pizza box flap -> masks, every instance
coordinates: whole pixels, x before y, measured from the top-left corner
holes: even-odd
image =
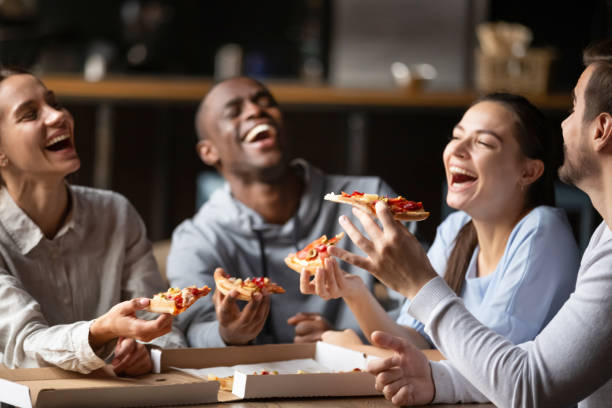
[[[200,379],[179,371],[171,370],[161,374],[150,374],[134,378],[113,376],[112,369],[108,368],[86,375],[66,371],[56,368],[9,369],[0,368],[0,401],[20,407],[82,407],[99,406],[102,400],[105,407],[148,406],[157,406],[183,404],[197,404],[217,401],[218,384]]]
[[[314,356],[316,347],[314,342],[303,344],[276,344],[249,346],[232,346],[217,348],[200,348],[178,349],[150,350],[154,364],[159,367],[159,371],[167,369],[168,367],[195,368],[215,367],[224,365],[229,366],[240,364],[247,364],[260,362],[285,360],[303,358],[310,358]]]

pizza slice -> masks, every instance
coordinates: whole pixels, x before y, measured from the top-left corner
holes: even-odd
[[[322,267],[325,259],[330,256],[327,250],[330,246],[334,245],[344,236],[344,232],[343,232],[328,240],[326,234],[312,242],[302,250],[296,253],[291,253],[285,258],[285,262],[288,267],[301,274],[302,269],[306,269],[311,275],[316,273],[317,268]]]
[[[206,296],[211,290],[208,286],[204,285],[203,287],[199,288],[194,285],[182,289],[174,288],[170,288],[165,292],[161,292],[157,294],[151,299],[147,310],[156,313],[168,313],[173,315],[177,315],[183,312],[193,304],[200,298]]]
[[[330,201],[349,204],[359,208],[372,216],[376,217],[375,205],[377,201],[384,201],[392,212],[395,219],[402,221],[420,221],[428,218],[429,212],[425,211],[421,202],[410,201],[400,196],[393,198],[355,191],[349,195],[343,191],[341,194],[330,193],[325,195],[324,199]]]
[[[222,390],[231,392],[233,388],[233,376],[222,377],[218,377],[212,374],[208,374],[207,379],[209,381],[215,381],[219,382],[220,388]]]
[[[246,301],[250,301],[254,292],[259,292],[264,288],[266,288],[268,293],[274,293],[279,294],[285,292],[284,288],[271,281],[266,277],[259,277],[243,279],[232,277],[225,273],[222,268],[217,268],[214,273],[214,278],[217,289],[224,295],[227,295],[231,290],[236,289],[239,294],[238,299]]]

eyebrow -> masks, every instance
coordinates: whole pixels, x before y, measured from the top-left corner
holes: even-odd
[[[496,138],[501,142],[503,143],[503,139],[495,132],[490,130],[482,129],[478,129],[474,132],[477,134],[487,134],[492,136]],[[453,132],[456,128],[457,129],[461,131],[465,131],[463,127],[458,124],[453,128]]]
[[[35,102],[34,100],[27,100],[18,105],[18,107],[14,110],[13,114],[14,116],[18,116],[21,112],[29,108],[36,103]]]

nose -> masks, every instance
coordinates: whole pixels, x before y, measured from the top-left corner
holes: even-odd
[[[263,108],[258,104],[253,101],[247,99],[244,103],[243,113],[247,119],[261,116],[263,111]]]
[[[460,158],[464,158],[469,155],[469,151],[468,147],[470,143],[469,141],[470,139],[469,137],[465,137],[449,145],[450,150],[450,154]]]
[[[65,121],[66,117],[66,111],[62,109],[56,109],[52,107],[48,106],[45,110],[45,122],[48,126],[52,126],[61,124]]]

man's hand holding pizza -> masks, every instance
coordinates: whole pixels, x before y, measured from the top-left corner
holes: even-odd
[[[339,222],[352,241],[367,254],[367,258],[352,253],[335,246],[329,248],[329,254],[370,272],[388,287],[412,299],[424,285],[437,275],[430,263],[424,250],[418,241],[401,222],[395,220],[390,210],[381,200],[375,204],[376,213],[382,224],[382,230],[371,216],[356,208],[353,208],[353,213],[359,220],[370,239],[366,238],[352,223],[346,216],[341,216]]]
[[[267,290],[264,288],[252,294],[251,299],[241,311],[236,302],[240,295],[237,289],[233,289],[224,296],[220,290],[216,290],[213,299],[219,324],[219,331],[222,338],[227,345],[242,345],[246,344],[257,336],[262,329],[267,318],[270,308],[270,299]]]

